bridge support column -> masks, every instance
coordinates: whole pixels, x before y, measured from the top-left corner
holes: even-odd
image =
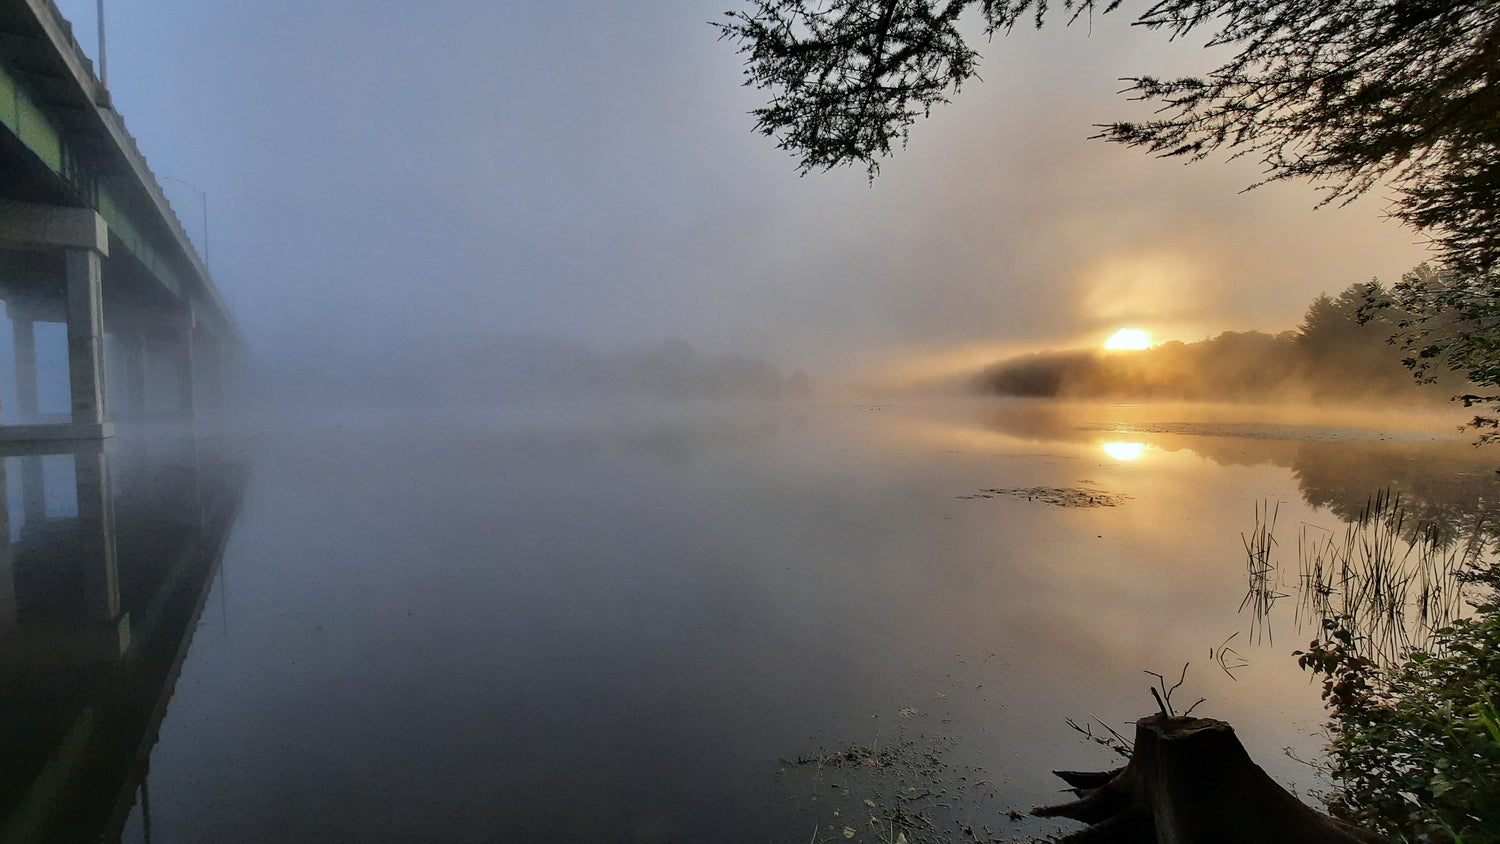
[[[228,417],[227,384],[227,350],[221,339],[201,330],[198,366],[201,374],[200,387],[207,395],[206,407],[213,419],[220,421]],[[206,403],[200,397],[200,406]]]
[[[82,557],[89,566],[85,597],[90,613],[100,620],[117,625],[122,622],[113,500],[107,457],[99,447],[75,451],[75,479],[77,498],[79,535]]]
[[[105,423],[105,404],[104,339],[101,282],[101,253],[92,249],[71,249],[66,252],[69,369],[73,426],[102,427]]]
[[[198,353],[196,348],[199,332],[194,324],[190,324],[181,330],[178,340],[179,363],[181,376],[179,383],[179,411],[184,418],[195,422],[198,416],[199,392],[197,381],[199,376],[197,363]]]
[[[20,457],[21,467],[21,481],[23,524],[36,525],[46,520],[45,503],[44,468],[40,454],[27,454]]]
[[[20,457],[24,487],[35,481],[38,503],[34,509],[28,492],[27,515],[17,543],[10,542],[8,522],[12,514],[0,503],[0,525],[6,528],[0,539],[0,632],[5,626],[6,575],[10,576],[10,606],[12,630],[0,652],[0,673],[16,669],[50,671],[74,665],[117,660],[131,645],[131,617],[122,593],[116,527],[115,500],[109,460],[101,440],[74,443],[32,442],[0,446],[0,458]],[[47,520],[40,506],[41,472],[43,455],[71,455],[77,507],[77,518]],[[28,614],[23,595],[14,594],[15,569],[23,565],[33,572],[39,567],[61,576],[58,585],[46,598],[46,613]],[[16,548],[29,549],[18,555]]]
[[[144,332],[137,332],[122,338],[121,346],[124,351],[124,360],[126,387],[126,406],[129,413],[137,417],[144,417],[147,411],[147,370],[148,342]]]
[[[0,500],[0,637],[15,628],[17,621],[17,612],[14,564],[15,554],[11,541],[8,496],[1,496],[4,500]],[[5,487],[6,479],[4,460],[0,457],[0,488]]]
[[[103,356],[103,327],[101,285],[102,258],[109,254],[108,232],[102,216],[92,210],[7,202],[0,202],[0,249],[64,253],[65,277],[62,281],[66,297],[72,418],[67,424],[29,424],[0,426],[0,440],[97,439],[113,436],[113,425],[106,420]],[[33,365],[30,372],[35,373],[33,342]]]
[[[39,414],[34,320],[27,318],[12,318],[14,345],[14,362],[16,385],[18,418],[24,422],[31,422],[36,420]]]

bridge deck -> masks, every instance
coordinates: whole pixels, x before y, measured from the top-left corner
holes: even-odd
[[[130,311],[187,309],[219,341],[238,346],[242,341],[218,291],[121,116],[113,110],[108,93],[51,0],[0,0],[0,200],[93,209],[108,226],[111,261],[105,280],[105,296],[111,307]]]

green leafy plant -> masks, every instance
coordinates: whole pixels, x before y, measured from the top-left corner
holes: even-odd
[[[1330,771],[1337,785],[1327,797],[1331,813],[1400,840],[1493,844],[1500,841],[1500,631],[1500,608],[1492,594],[1489,601],[1477,604],[1475,614],[1436,631],[1429,649],[1412,652],[1396,666],[1382,667],[1360,653],[1360,637],[1335,618],[1324,622],[1322,635],[1298,655],[1300,665],[1324,676],[1324,696],[1332,716],[1332,741],[1329,748]],[[1492,570],[1486,577],[1492,587],[1500,574]]]

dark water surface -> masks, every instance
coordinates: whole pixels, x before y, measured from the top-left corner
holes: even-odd
[[[625,409],[578,406],[457,420],[374,423],[188,442],[122,436],[99,453],[6,456],[11,593],[0,584],[4,721],[3,840],[117,834],[129,841],[826,841],[1021,840],[1057,828],[1005,816],[1059,796],[1048,769],[1113,765],[1110,751],[1082,740],[1064,722],[1095,716],[1120,729],[1153,710],[1145,669],[1175,675],[1192,662],[1176,703],[1234,722],[1250,752],[1276,777],[1306,792],[1317,779],[1281,749],[1312,758],[1321,744],[1318,692],[1289,655],[1313,635],[1288,612],[1255,623],[1241,607],[1248,585],[1242,535],[1253,531],[1257,506],[1278,505],[1278,552],[1294,570],[1302,530],[1337,530],[1377,488],[1393,488],[1454,525],[1495,501],[1489,455],[1450,438],[1186,410],[983,403],[932,407],[705,405]],[[1227,639],[1247,664],[1230,675],[1207,658]]]

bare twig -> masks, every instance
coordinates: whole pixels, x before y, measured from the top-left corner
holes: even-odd
[[[1090,718],[1107,732],[1108,736],[1095,734],[1087,724],[1081,725],[1071,718],[1065,719],[1066,724],[1089,740],[1107,747],[1116,753],[1128,759],[1133,754],[1133,743],[1126,738],[1096,715],[1090,713]]]
[[[1149,690],[1155,699],[1163,715],[1170,717],[1172,717],[1172,713],[1167,703],[1163,700],[1162,696],[1158,693],[1157,689],[1153,687]]]
[[[1176,717],[1176,713],[1171,704],[1171,696],[1185,681],[1185,676],[1190,663],[1185,663],[1179,680],[1168,689],[1163,675],[1149,670],[1145,671],[1148,675],[1156,677],[1161,691],[1154,687],[1150,690],[1163,714],[1169,717]]]
[[[1187,669],[1189,664],[1185,663],[1180,676],[1179,681],[1166,691],[1166,695],[1169,701],[1172,693],[1184,683]]]

